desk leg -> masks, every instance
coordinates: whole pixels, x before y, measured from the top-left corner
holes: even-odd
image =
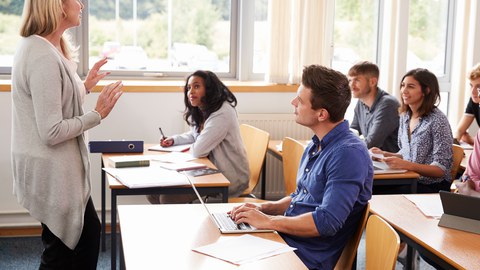
[[[261,178],[261,199],[265,200],[266,192],[266,164],[267,162],[266,157],[262,167]]]
[[[411,188],[411,192],[412,194],[416,194],[417,192],[417,182],[419,182],[415,179],[416,180],[412,181]]]
[[[413,248],[409,245],[407,245],[407,249],[406,262],[405,268],[406,270],[410,270],[414,269],[414,252],[415,252]]]
[[[125,264],[123,250],[123,246],[121,232],[119,235],[119,256],[120,270],[124,270],[126,269]]]
[[[106,252],[106,243],[105,245],[106,239],[106,180],[105,171],[102,168],[101,172],[101,241],[102,245],[101,248],[102,252]],[[103,161],[103,159],[100,159],[102,160],[101,164],[101,168],[105,167],[104,166]]]
[[[116,251],[117,247],[116,236],[116,206],[117,202],[116,193],[113,189],[112,191],[111,196],[111,269],[117,270],[116,269]]]
[[[223,188],[222,191],[222,202],[224,203],[228,203],[228,186],[227,188]]]

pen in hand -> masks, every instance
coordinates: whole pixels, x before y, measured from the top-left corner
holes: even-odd
[[[162,140],[165,139],[166,139],[166,137],[163,132],[160,126],[159,129],[159,130],[162,136]]]

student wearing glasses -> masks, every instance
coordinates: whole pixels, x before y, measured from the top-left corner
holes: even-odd
[[[384,155],[384,161],[393,169],[403,169],[417,172],[420,176],[417,185],[417,193],[436,193],[441,190],[449,191],[451,183],[452,149],[453,138],[451,129],[446,115],[442,112],[436,106],[440,100],[439,84],[435,75],[426,69],[413,69],[405,74],[400,85],[401,95],[400,120],[398,139],[400,150],[394,153],[375,148],[370,149],[375,153]]]
[[[213,72],[209,71],[198,70],[187,77],[184,89],[184,98],[185,108],[184,119],[191,128],[189,132],[161,139],[160,144],[164,147],[175,145],[193,143],[189,151],[195,158],[207,157],[224,175],[230,181],[229,196],[238,196],[247,188],[249,180],[249,166],[246,151],[240,133],[236,110],[237,100],[233,93],[227,88]],[[181,203],[190,202],[197,198],[194,194],[180,194],[178,195],[148,195],[147,199],[151,204],[166,203]]]
[[[295,110],[295,120],[299,124],[310,128],[314,134],[312,141],[306,148],[301,160],[297,176],[297,188],[295,192],[277,201],[263,203],[259,205],[248,203],[232,209],[229,213],[237,223],[245,222],[260,229],[272,229],[278,231],[288,245],[297,248],[296,253],[309,269],[333,269],[346,243],[356,230],[363,211],[372,194],[373,166],[365,143],[350,130],[348,121],[344,120],[344,114],[351,100],[351,94],[347,78],[339,72],[322,66],[313,65],[303,68],[302,82],[292,103]]]

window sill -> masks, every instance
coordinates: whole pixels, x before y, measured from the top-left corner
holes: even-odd
[[[125,92],[181,92],[185,81],[156,81],[134,80],[123,80],[124,85],[123,90]],[[298,85],[275,84],[258,81],[250,81],[246,82],[234,81],[223,81],[229,88],[232,92],[297,92]],[[0,92],[11,92],[11,80],[0,80]],[[109,80],[102,80],[93,90],[93,92],[100,92],[104,85],[114,82]]]

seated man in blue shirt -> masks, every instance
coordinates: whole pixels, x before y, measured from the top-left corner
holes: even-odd
[[[302,82],[296,96],[292,101],[295,111],[296,122],[311,129],[314,133],[312,141],[307,147],[301,160],[297,181],[297,188],[295,192],[275,202],[268,202],[258,205],[248,203],[231,209],[230,214],[237,223],[245,222],[259,228],[276,230],[290,246],[297,248],[296,253],[309,269],[333,269],[347,241],[353,234],[358,225],[363,210],[372,194],[373,168],[365,143],[350,131],[348,121],[344,120],[344,114],[351,100],[351,94],[347,79],[343,74],[323,66],[313,65],[303,69]]]

